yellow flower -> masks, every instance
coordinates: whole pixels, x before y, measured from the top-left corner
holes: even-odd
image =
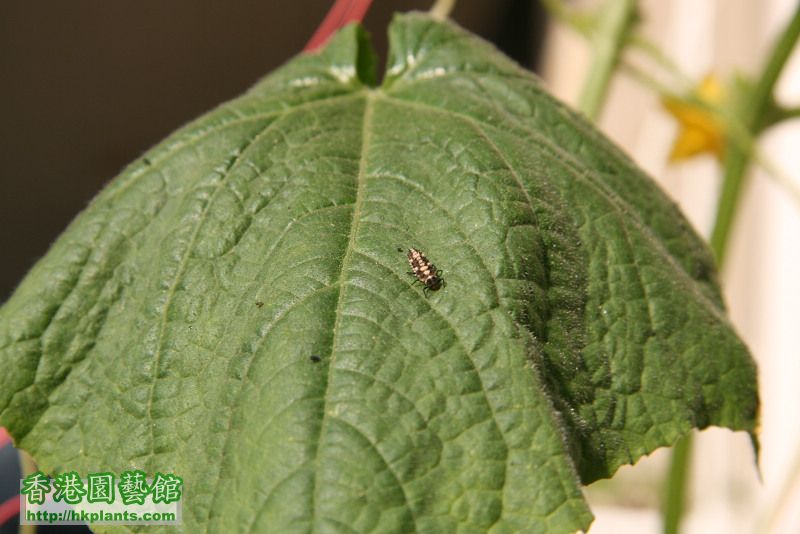
[[[710,153],[721,159],[723,155],[725,144],[725,128],[718,114],[711,110],[718,109],[726,97],[722,86],[717,78],[712,74],[706,76],[700,84],[688,98],[682,99],[669,96],[662,97],[662,105],[679,122],[679,129],[669,156],[669,162],[675,162],[687,159],[703,153]]]

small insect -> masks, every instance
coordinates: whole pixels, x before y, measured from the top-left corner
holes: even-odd
[[[259,308],[263,307],[264,303],[263,301],[257,301],[256,300],[255,305]]]
[[[317,363],[321,361],[321,356],[315,354],[310,356],[310,360],[314,363]]]
[[[422,252],[414,248],[408,249],[408,260],[412,270],[409,274],[413,274],[423,286],[423,293],[427,296],[427,291],[435,291],[446,285],[442,277],[443,271],[438,270]]]

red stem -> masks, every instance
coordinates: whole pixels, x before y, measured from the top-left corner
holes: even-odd
[[[331,35],[341,28],[352,22],[361,22],[370,6],[373,0],[336,0],[334,4],[328,12],[324,19],[313,35],[304,49],[307,52],[312,52],[316,50],[327,42]]]
[[[0,504],[0,526],[3,525],[13,517],[19,513],[20,508],[19,499],[19,495],[15,495]],[[0,449],[11,443],[11,437],[3,427],[0,427]]]
[[[0,504],[0,526],[2,526],[17,514],[18,516],[20,509],[20,495],[15,495],[4,502]]]

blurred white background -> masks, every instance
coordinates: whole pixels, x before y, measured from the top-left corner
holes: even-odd
[[[762,170],[753,168],[734,229],[722,279],[732,321],[758,362],[761,399],[761,481],[747,435],[714,428],[696,435],[687,513],[683,525],[683,533],[723,532],[732,534],[757,532],[800,533],[800,480],[787,480],[800,470],[800,348],[800,201]],[[698,81],[712,71],[724,80],[737,71],[753,75],[759,71],[776,37],[797,7],[797,0],[643,0],[643,31],[691,78]],[[617,74],[600,121],[601,128],[647,170],[679,204],[700,233],[708,238],[712,227],[722,168],[711,155],[668,166],[667,159],[678,126],[661,106],[658,96],[624,74]],[[653,533],[661,532],[660,505],[662,480],[670,455],[661,449],[632,468],[622,468],[613,481],[594,484],[587,493],[597,517],[590,534]],[[562,99],[574,105],[590,57],[584,40],[569,29],[554,23],[548,35],[544,75],[547,86]],[[769,130],[762,138],[761,151],[800,190],[800,120],[795,120]],[[800,106],[800,53],[796,48],[777,86],[780,103]],[[777,497],[791,481],[790,499],[776,512]]]

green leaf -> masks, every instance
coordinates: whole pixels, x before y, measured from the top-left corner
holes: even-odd
[[[0,311],[0,421],[47,472],[142,470],[176,474],[185,480],[184,528],[188,531],[375,532],[567,532],[587,528],[592,519],[579,487],[688,433],[713,424],[754,433],[757,404],[754,363],[726,320],[709,252],[670,200],[594,128],[546,94],[534,78],[481,40],[447,23],[411,14],[398,16],[390,28],[391,52],[384,84],[372,88],[374,56],[360,28],[345,28],[320,54],[299,56],[241,96],[180,130],[121,173],[75,220]],[[411,275],[403,249],[418,247],[444,272],[445,287],[426,296]]]

